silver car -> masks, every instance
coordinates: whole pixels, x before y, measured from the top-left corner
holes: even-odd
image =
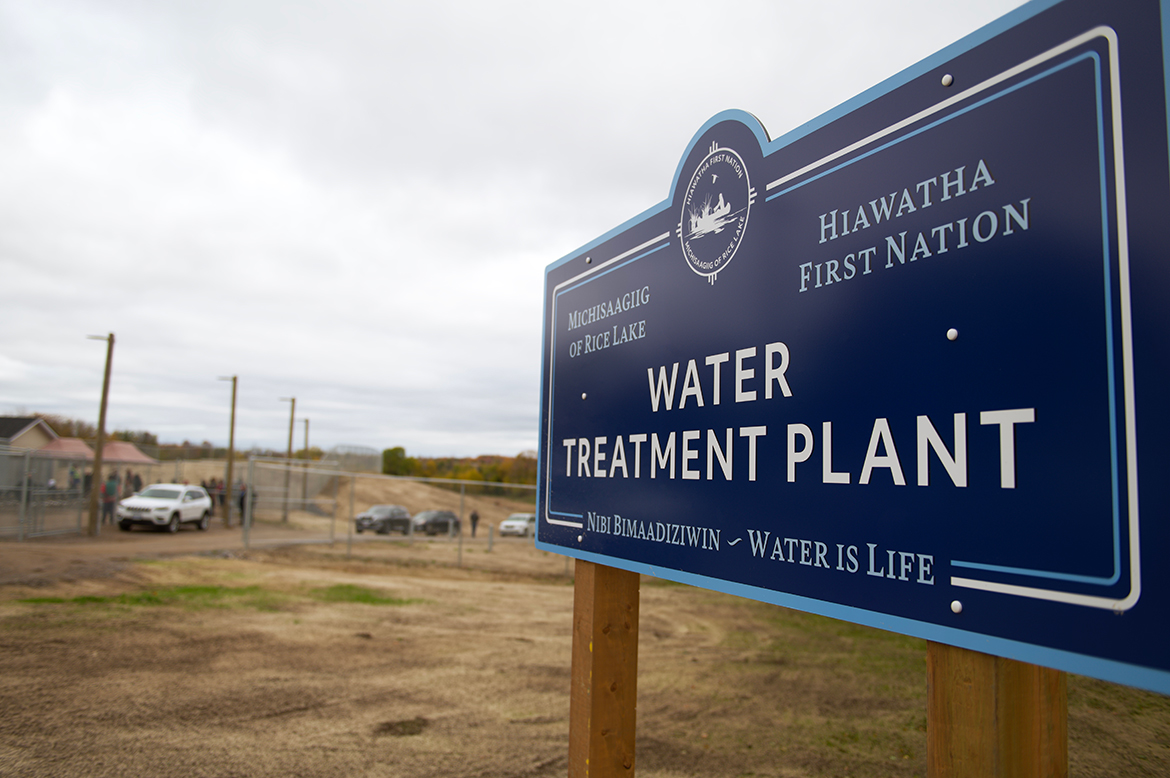
[[[536,519],[535,514],[527,513],[515,513],[508,516],[505,520],[500,523],[498,528],[501,536],[510,535],[525,537],[535,533]]]

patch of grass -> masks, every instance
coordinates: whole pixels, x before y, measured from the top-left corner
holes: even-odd
[[[131,607],[158,606],[176,606],[191,610],[215,608],[249,607],[261,610],[276,610],[285,597],[257,586],[237,587],[205,586],[184,586],[158,587],[143,591],[110,596],[80,596],[68,599],[49,597],[21,599],[21,603],[38,604],[68,604],[78,606],[97,605]]]
[[[421,600],[387,596],[376,590],[352,584],[339,584],[331,586],[312,590],[312,596],[316,599],[327,602],[361,603],[359,604],[398,606],[413,604],[421,602]]]
[[[725,647],[733,649],[750,649],[759,646],[759,638],[754,632],[744,629],[731,629],[725,634],[722,644]]]
[[[398,737],[419,735],[426,729],[430,722],[425,718],[420,716],[413,719],[400,721],[384,722],[375,727],[373,732],[374,736],[389,735]]]

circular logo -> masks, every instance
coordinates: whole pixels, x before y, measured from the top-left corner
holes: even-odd
[[[746,166],[739,154],[728,148],[720,148],[713,142],[707,156],[699,163],[686,189],[677,231],[685,260],[693,271],[713,284],[717,276],[732,260],[744,236],[754,192],[750,184]]]

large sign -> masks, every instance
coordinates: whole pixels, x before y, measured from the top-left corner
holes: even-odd
[[[558,553],[996,654],[1170,693],[1170,577],[1161,558],[1170,547],[1170,421],[1166,399],[1170,345],[1170,254],[1164,232],[1170,213],[1162,7],[1156,1],[1117,2],[1035,2],[804,127],[773,141],[751,115],[729,111],[708,121],[684,154],[665,202],[550,266],[546,273],[538,545]]]

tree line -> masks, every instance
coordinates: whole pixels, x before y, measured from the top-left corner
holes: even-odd
[[[144,453],[164,461],[204,459],[227,459],[228,450],[226,446],[217,446],[206,440],[198,443],[186,440],[180,443],[160,443],[156,434],[144,430],[115,430],[107,434],[107,440],[130,442],[144,448]],[[53,414],[35,413],[35,417],[44,421],[58,436],[68,438],[79,438],[93,445],[97,437],[97,425],[89,422]],[[254,448],[247,450],[237,448],[235,454],[237,459],[245,459],[250,455],[284,457],[288,453],[284,450]],[[303,448],[294,452],[293,457],[299,459],[321,460],[325,453],[318,447],[312,446],[307,453]]]
[[[383,474],[483,482],[535,485],[537,474],[536,452],[522,452],[513,457],[486,455],[470,458],[444,457],[408,457],[403,446],[386,449],[382,452],[382,470]],[[147,453],[161,460],[226,459],[227,449],[208,442],[159,443],[157,435],[146,431],[114,430],[107,438],[150,447]],[[36,417],[41,419],[59,436],[94,441],[97,436],[96,424],[53,414],[36,413]],[[246,458],[250,453],[262,456],[285,457],[287,451],[254,449],[249,451],[236,450],[236,458]],[[303,448],[293,454],[294,459],[321,460],[325,453],[315,445],[306,452]]]
[[[66,417],[54,414],[37,413],[33,415],[45,422],[59,437],[70,438],[79,438],[85,440],[96,440],[97,434],[97,425],[86,421]],[[116,430],[108,434],[108,439],[155,446],[159,445],[157,436],[147,431]]]
[[[383,474],[499,483],[536,484],[537,462],[535,452],[522,452],[513,457],[487,455],[471,458],[439,457],[407,457],[404,447],[395,447],[384,450],[382,456],[382,470]]]

